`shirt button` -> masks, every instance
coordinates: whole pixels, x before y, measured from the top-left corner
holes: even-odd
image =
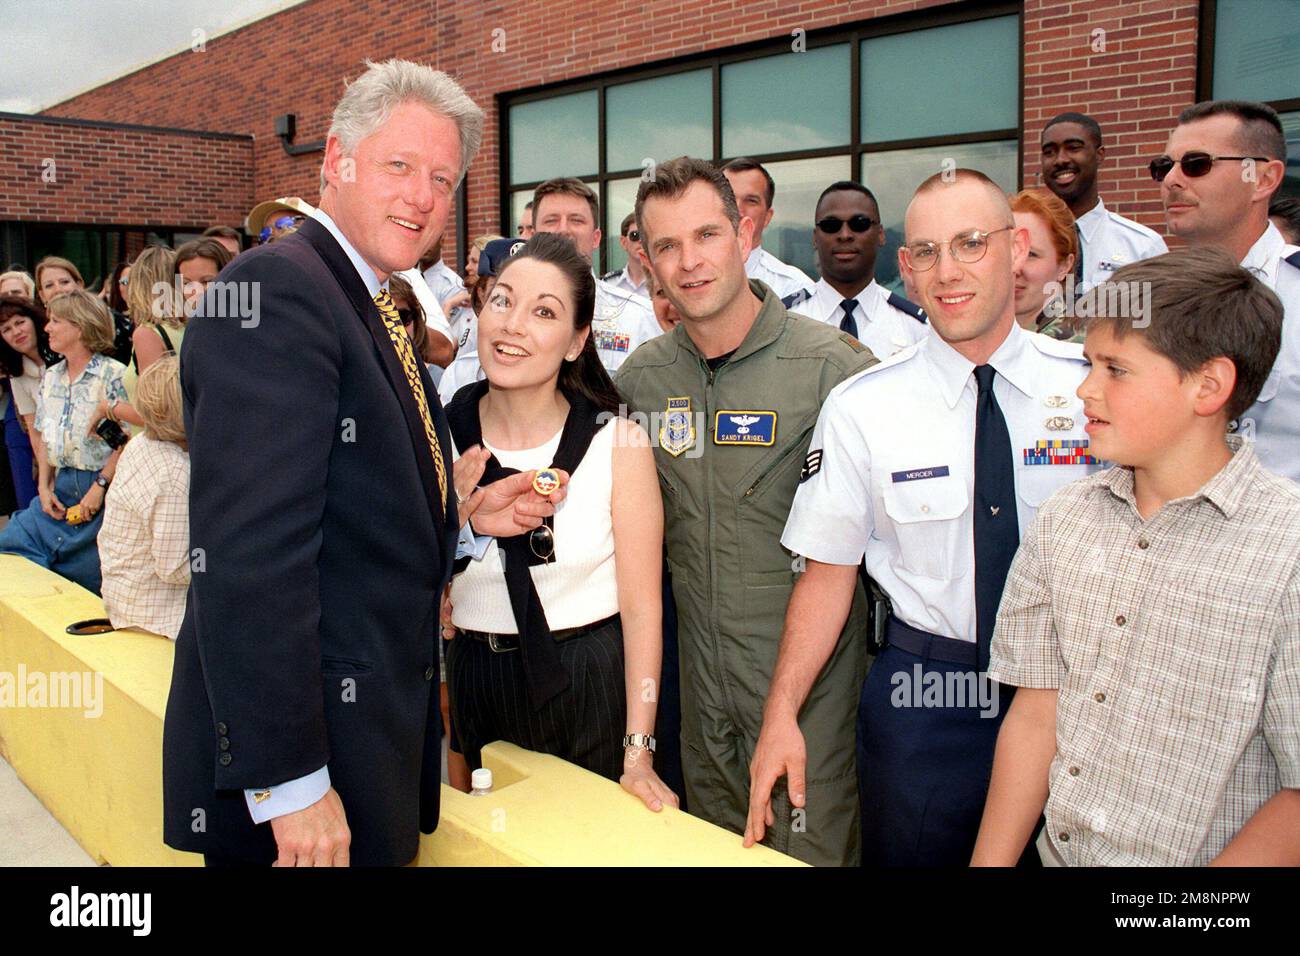
[[[1076,766],[1071,766],[1068,771],[1069,775],[1073,777],[1077,777],[1080,772],[1080,768]]]
[[[1115,623],[1119,626],[1124,626],[1126,623],[1126,617],[1123,615],[1118,615],[1115,619]]]
[[[1058,835],[1058,839],[1062,842],[1069,842],[1069,837],[1068,833],[1064,832],[1060,832]]]
[[[920,506],[921,512],[926,513],[930,512],[930,507],[925,504]]]
[[[1097,692],[1094,696],[1094,700],[1099,703],[1103,703],[1106,699],[1106,696],[1104,692]]]
[[[230,740],[226,737],[221,737],[218,742],[220,750],[224,752],[229,750],[230,746]]]
[[[232,758],[231,754],[227,752],[220,753],[219,760],[220,766],[228,766],[232,762]]]
[[[1149,541],[1145,538],[1140,538],[1138,541],[1138,547],[1142,550],[1146,550],[1149,546]]]
[[[226,736],[228,733],[228,729],[227,725],[223,722],[217,722],[216,729],[220,737],[221,736]]]

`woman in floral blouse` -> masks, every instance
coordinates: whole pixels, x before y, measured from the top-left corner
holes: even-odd
[[[97,406],[104,399],[111,405],[127,397],[123,384],[124,365],[111,358],[114,328],[111,313],[102,301],[79,288],[50,297],[47,306],[49,347],[64,359],[47,368],[38,394],[31,438],[39,467],[38,497],[0,532],[0,552],[19,554],[98,593],[101,576],[96,542],[106,490],[112,478],[119,454],[91,430]]]

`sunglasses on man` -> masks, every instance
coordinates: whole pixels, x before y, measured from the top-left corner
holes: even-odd
[[[846,220],[838,217],[829,216],[817,221],[816,226],[824,233],[832,235],[839,233],[846,223],[853,233],[864,233],[871,229],[878,221],[864,215],[857,214]]]
[[[1150,161],[1149,170],[1152,177],[1156,182],[1162,182],[1177,164],[1185,176],[1192,178],[1203,177],[1211,171],[1215,162],[1222,161],[1245,161],[1268,162],[1268,157],[1228,156],[1214,156],[1205,152],[1193,151],[1185,154],[1177,161],[1166,155],[1162,155]]]

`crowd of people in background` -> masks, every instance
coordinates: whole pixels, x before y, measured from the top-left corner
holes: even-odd
[[[436,241],[417,267],[393,274],[387,287],[400,324],[448,410],[460,500],[502,475],[553,466],[565,471],[567,504],[534,533],[482,542],[457,570],[442,610],[444,721],[451,727],[451,782],[466,790],[484,746],[499,738],[557,755],[624,784],[654,809],[670,804],[816,864],[1250,863],[1296,857],[1300,763],[1300,321],[1300,198],[1280,195],[1287,153],[1279,117],[1264,104],[1218,101],[1187,109],[1149,169],[1179,248],[1103,204],[1104,132],[1091,116],[1064,112],[1041,129],[1041,185],[1007,194],[976,170],[931,176],[913,195],[879,195],[855,180],[826,183],[807,227],[820,272],[814,280],[761,246],[777,200],[774,178],[755,160],[662,162],[618,230],[626,266],[596,277],[602,214],[593,188],[574,177],[544,181],[508,234],[473,237],[458,274]],[[22,555],[102,595],[111,623],[177,638],[190,582],[189,467],[180,380],[186,333],[210,286],[249,244],[281,243],[319,214],[298,196],[258,204],[240,231],[223,224],[175,247],[149,246],[88,291],[76,263],[54,255],[0,274],[0,366],[5,382],[0,552]],[[932,709],[897,705],[898,673],[941,683],[968,671],[996,678],[992,701]],[[907,211],[898,290],[876,282],[885,208]],[[555,654],[541,663],[501,651],[528,645],[513,608],[523,599],[542,606]],[[1106,288],[1144,282],[1149,327],[1096,315]],[[623,735],[651,742],[656,761],[627,764]],[[1151,642],[1184,643],[1200,666],[1177,662]],[[1107,759],[1122,746],[1141,746],[1146,766]],[[570,690],[533,707],[547,674]],[[656,695],[640,695],[642,674],[658,674]],[[1137,651],[1120,646],[1123,630],[1143,634]]]

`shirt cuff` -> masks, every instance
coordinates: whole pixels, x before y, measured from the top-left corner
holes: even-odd
[[[493,538],[492,536],[478,535],[473,532],[471,524],[468,520],[459,533],[455,558],[470,557],[477,561],[481,561]]]
[[[330,790],[330,779],[327,766],[324,766],[314,773],[267,788],[257,789],[246,789],[244,793],[249,811],[255,824],[261,824],[278,817],[303,810],[320,800]],[[260,794],[264,795],[260,803],[255,796]]]

